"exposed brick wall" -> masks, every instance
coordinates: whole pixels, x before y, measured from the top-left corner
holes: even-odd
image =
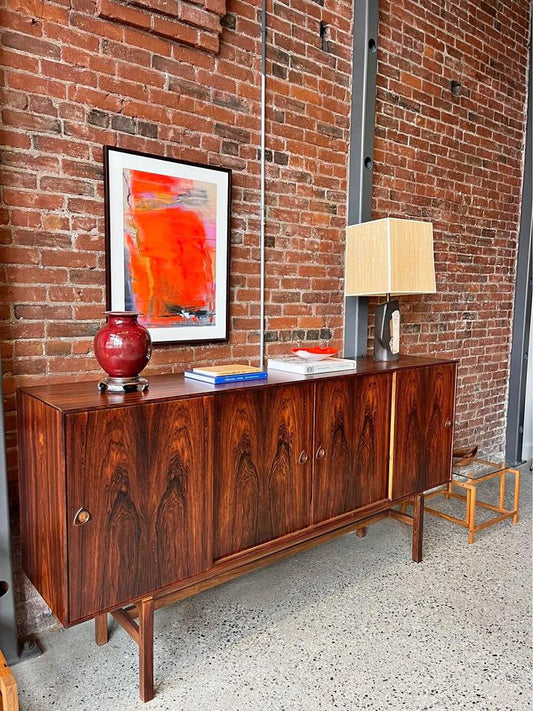
[[[21,384],[97,378],[100,372],[92,354],[92,338],[103,318],[105,290],[102,146],[108,144],[233,169],[231,288],[231,335],[229,343],[198,347],[158,346],[146,374],[182,370],[194,363],[258,358],[260,130],[260,3],[237,0],[141,0],[132,4],[117,0],[5,0],[2,18],[3,112],[3,189],[0,210],[0,315],[9,467],[13,494],[16,482],[15,387]],[[457,436],[493,449],[502,449],[521,174],[527,52],[528,0],[489,2],[381,0],[373,214],[431,219],[435,224],[438,294],[402,299],[404,348],[409,353],[441,353],[461,358]],[[342,347],[342,286],[349,118],[352,0],[269,0],[267,105],[266,336],[269,353],[283,352],[290,342],[325,340]],[[37,630],[51,623],[47,611],[18,574],[22,603],[19,607],[23,632]],[[323,51],[319,22],[330,25],[329,51]],[[450,94],[450,81],[461,81],[460,96]]]
[[[522,177],[529,8],[528,0],[492,0],[485,2],[417,2],[380,0],[380,42],[375,155],[374,214],[405,216],[430,220],[434,224],[437,282],[437,295],[401,299],[404,318],[403,343],[410,353],[439,353],[460,359],[456,427],[456,441],[480,444],[488,452],[501,452],[504,444],[509,360]],[[451,82],[459,82],[459,96],[452,94]]]
[[[266,233],[268,246],[266,287],[267,319],[266,341],[289,341],[333,339],[342,347],[342,288],[347,181],[346,158],[348,149],[351,67],[351,3],[310,2],[306,0],[293,0],[286,3],[274,3],[274,16],[270,17],[268,100],[267,124],[268,148]],[[321,50],[320,27],[321,20],[332,27],[329,53]]]

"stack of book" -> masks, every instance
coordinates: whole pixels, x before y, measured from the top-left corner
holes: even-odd
[[[312,361],[304,360],[297,356],[283,356],[283,357],[268,359],[268,369],[277,370],[307,375],[313,374],[356,369],[356,360],[336,358],[331,357],[324,360],[316,361]]]
[[[185,378],[199,381],[215,385],[219,384],[266,379],[268,377],[268,373],[256,367],[242,364],[233,364],[229,365],[209,366],[206,367],[194,368],[184,373]]]

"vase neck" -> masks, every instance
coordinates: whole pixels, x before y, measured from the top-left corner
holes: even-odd
[[[106,313],[107,319],[109,323],[113,323],[136,322],[139,315],[137,312],[118,312],[110,311]]]

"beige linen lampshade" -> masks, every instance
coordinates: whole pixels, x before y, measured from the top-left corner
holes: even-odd
[[[345,296],[399,294],[435,293],[436,289],[434,264],[432,224],[427,222],[394,218],[384,218],[347,227],[345,271]]]

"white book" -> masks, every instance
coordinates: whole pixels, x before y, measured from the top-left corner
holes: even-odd
[[[297,356],[285,356],[283,357],[268,359],[267,365],[268,369],[290,372],[306,375],[318,373],[322,373],[346,370],[356,370],[356,360],[343,359],[337,358],[330,358],[320,361],[306,361]]]

